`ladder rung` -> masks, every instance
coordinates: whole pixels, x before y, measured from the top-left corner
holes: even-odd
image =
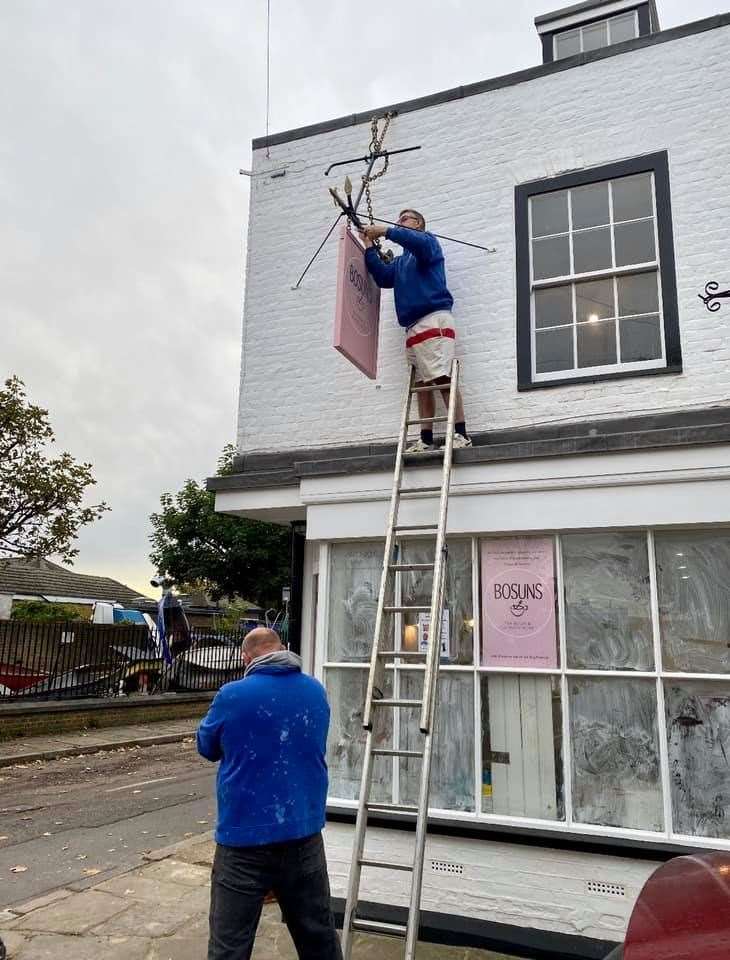
[[[415,386],[411,388],[411,393],[434,391],[448,390],[450,385],[448,384],[430,384],[432,385],[419,386]]]
[[[437,525],[431,524],[420,524],[416,525],[400,525],[392,527],[394,532],[409,530],[428,530],[437,531],[438,529]]]
[[[423,612],[430,611],[431,607],[422,605],[412,606],[402,606],[386,606],[382,609],[387,613],[400,613]]]
[[[418,813],[418,806],[411,804],[399,804],[384,802],[371,801],[366,804],[367,809],[370,811],[397,812],[406,813]]]
[[[399,488],[399,494],[418,493],[440,493],[442,489],[440,486],[426,486],[422,487],[413,487]]]
[[[382,748],[376,748],[371,751],[373,755],[399,757],[406,757],[423,758],[423,752],[419,751],[398,749]]]
[[[352,921],[352,928],[363,932],[370,933],[394,936],[400,936],[405,937],[407,933],[407,928],[405,925],[354,918]]]
[[[413,419],[407,420],[407,426],[413,426],[425,422],[431,422],[435,423],[446,422],[449,418],[446,416],[436,416],[432,417],[420,417]]]
[[[399,698],[397,699],[373,699],[371,702],[373,706],[402,707],[421,707],[423,702],[419,700],[403,699]]]
[[[392,657],[400,657],[404,658],[415,657],[424,657],[426,652],[413,651],[385,650],[387,651],[379,651],[378,656],[383,658]]]
[[[390,564],[389,568],[393,570],[402,571],[432,570],[434,566],[433,561],[428,563],[398,564]]]
[[[367,859],[364,858],[359,860],[359,864],[364,867],[373,867],[385,869],[399,870],[409,872],[407,871],[413,872],[413,866],[411,865],[392,862]]]

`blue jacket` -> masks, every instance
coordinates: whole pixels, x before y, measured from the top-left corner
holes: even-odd
[[[386,238],[402,246],[405,252],[389,264],[384,263],[373,247],[366,249],[365,260],[368,270],[380,288],[393,288],[397,319],[401,327],[408,328],[428,314],[440,310],[452,310],[453,298],[447,287],[444,258],[439,241],[428,232],[394,226],[387,229]]]
[[[261,667],[244,679],[226,684],[218,692],[197,732],[197,745],[200,755],[212,761],[220,761],[217,778],[218,813],[216,839],[220,844],[231,846],[255,846],[306,837],[319,832],[324,826],[328,780],[325,754],[330,712],[324,689],[316,679],[302,673],[297,666],[271,665]]]

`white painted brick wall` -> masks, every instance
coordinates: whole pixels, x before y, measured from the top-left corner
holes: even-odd
[[[401,115],[392,124],[386,145],[392,149],[421,144],[422,151],[394,158],[388,175],[374,186],[375,213],[390,219],[406,204],[423,210],[433,230],[499,248],[495,255],[445,243],[449,285],[454,295],[468,424],[473,431],[730,403],[730,346],[727,313],[709,314],[697,296],[708,279],[730,282],[730,166],[727,160],[726,114],[730,95],[730,71],[727,64],[730,28],[722,28],[631,52],[506,88]],[[518,393],[516,388],[515,315],[514,188],[516,183],[664,149],[669,153],[680,323],[684,370],[681,375],[642,377]],[[394,438],[405,373],[401,330],[395,323],[391,292],[383,291],[379,378],[370,382],[332,348],[337,241],[333,237],[297,292],[291,288],[336,215],[326,186],[362,172],[362,165],[336,169],[328,180],[322,174],[330,162],[365,154],[370,128],[364,124],[272,147],[270,160],[257,150],[253,160],[257,172],[290,164],[283,179],[254,178],[252,184],[238,444],[242,453]]]
[[[660,864],[595,854],[432,835],[427,840],[422,903],[423,910],[604,940],[623,941],[633,907],[645,882]],[[346,897],[354,828],[345,824],[330,823],[324,831],[332,896]],[[363,899],[373,902],[405,906],[408,902],[408,877],[392,871],[370,869],[363,872]],[[369,830],[365,856],[407,863],[413,856],[414,833],[376,828]],[[589,880],[624,886],[625,896],[588,892]],[[430,866],[431,858],[464,866],[462,875],[432,873]]]

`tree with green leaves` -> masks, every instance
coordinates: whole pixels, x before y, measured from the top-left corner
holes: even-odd
[[[214,495],[193,479],[188,479],[177,494],[164,493],[160,498],[161,510],[150,515],[152,526],[150,559],[160,571],[169,574],[177,583],[202,582],[213,600],[245,598],[257,601],[263,607],[279,607],[282,587],[289,583],[290,543],[288,528],[218,513],[214,510]],[[233,448],[227,445],[219,461],[217,475],[232,473]]]
[[[55,441],[47,410],[28,402],[23,381],[14,376],[6,380],[0,391],[0,557],[43,558],[56,555],[66,562],[72,562],[78,551],[73,545],[80,528],[96,520],[109,508],[104,502],[91,506],[82,505],[87,489],[95,484],[91,464],[78,462],[66,451],[54,457],[48,455],[47,447]]]

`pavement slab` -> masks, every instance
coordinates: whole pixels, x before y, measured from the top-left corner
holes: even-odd
[[[196,917],[191,915],[191,905],[183,900],[178,903],[168,904],[158,909],[151,910],[149,904],[135,902],[126,910],[114,916],[93,930],[96,936],[123,937],[137,936],[153,940],[175,934],[184,925],[186,934],[190,933],[190,924],[205,920],[203,931],[207,930],[207,912]]]
[[[29,913],[21,920],[12,924],[13,929],[37,932],[79,935],[126,909],[130,905],[127,901],[96,889],[76,894]]]
[[[206,957],[208,944],[207,936],[201,937],[192,937],[187,936],[168,938],[154,942],[145,960],[199,960]]]
[[[95,889],[108,895],[112,894],[127,904],[134,901],[153,904],[158,907],[181,900],[185,895],[190,893],[190,886],[143,876],[140,871],[136,870],[103,882]]]
[[[12,911],[14,914],[23,915],[27,914],[58,901],[66,898],[72,895],[73,891],[62,888],[51,892],[43,896],[37,897],[24,903],[13,906]]]
[[[198,717],[173,720],[96,729],[92,731],[71,732],[57,736],[26,737],[7,741],[0,741],[0,767],[18,764],[23,765],[55,756],[60,757],[80,756],[107,749],[119,749],[137,744],[150,745],[157,743],[180,741],[193,738],[200,721]]]
[[[147,960],[149,949],[149,942],[142,938],[118,938],[102,939],[94,937],[81,938],[73,936],[51,935],[45,934],[34,937],[20,947],[12,960]]]
[[[140,877],[168,881],[192,887],[204,886],[210,882],[210,867],[171,859],[167,859],[142,868],[139,872]]]
[[[29,942],[28,935],[15,931],[4,930],[2,922],[0,922],[0,933],[6,948],[8,960],[15,960],[19,957],[22,947]]]
[[[209,839],[202,842],[198,842],[186,849],[181,849],[175,853],[175,857],[178,861],[182,861],[205,866],[209,868],[212,864],[215,851],[215,841]]]

